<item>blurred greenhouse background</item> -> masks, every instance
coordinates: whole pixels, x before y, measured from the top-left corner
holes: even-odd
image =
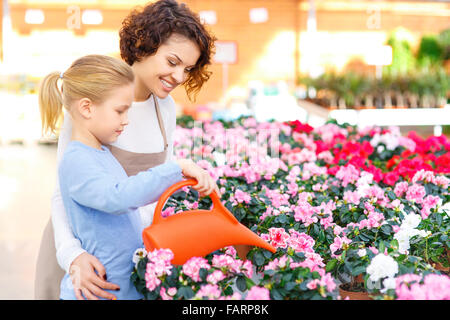
[[[210,68],[212,75],[194,102],[189,101],[183,88],[176,88],[172,95],[176,103],[179,117],[201,120],[232,120],[244,115],[254,116],[258,121],[274,121],[299,120],[318,127],[330,118],[361,126],[375,125],[382,126],[398,125],[403,132],[413,130],[424,136],[445,134],[450,137],[450,1],[387,0],[183,0],[201,18],[218,39],[213,63]],[[42,232],[50,216],[50,199],[55,185],[57,136],[42,137],[36,94],[40,79],[51,71],[63,71],[78,57],[91,53],[106,54],[120,58],[118,32],[123,18],[137,5],[145,5],[149,0],[91,0],[69,1],[45,0],[2,0],[0,10],[0,253],[0,299],[33,299],[34,269]]]

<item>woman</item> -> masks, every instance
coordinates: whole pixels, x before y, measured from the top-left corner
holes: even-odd
[[[197,94],[210,75],[206,67],[210,64],[215,39],[202,25],[197,15],[184,5],[172,0],[162,0],[147,6],[140,10],[134,10],[124,19],[120,34],[120,49],[122,59],[130,65],[135,75],[136,80],[135,99],[128,113],[129,123],[126,129],[110,147],[111,151],[130,175],[173,159],[173,136],[176,126],[175,104],[169,93],[179,85],[184,85],[190,99]],[[45,229],[37,264],[35,290],[35,299],[57,299],[59,295],[59,285],[65,271],[74,275],[75,294],[78,299],[96,299],[100,298],[115,299],[114,295],[103,289],[120,290],[117,285],[107,282],[107,276],[103,265],[93,256],[83,250],[79,241],[74,237],[65,213],[58,185],[52,198],[52,221]],[[71,118],[66,115],[59,139],[57,155],[58,161],[71,137]],[[194,188],[205,196],[218,187],[204,169]],[[139,209],[144,226],[151,224],[155,203]]]

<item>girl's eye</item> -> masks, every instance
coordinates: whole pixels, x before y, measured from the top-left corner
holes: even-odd
[[[169,64],[172,66],[176,66],[176,63],[172,62],[174,61],[168,60]]]
[[[185,69],[185,72],[189,73],[192,72],[193,68],[189,68]]]
[[[118,114],[120,115],[124,113],[124,111],[117,110]]]

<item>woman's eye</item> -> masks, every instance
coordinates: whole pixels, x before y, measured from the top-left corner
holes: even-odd
[[[168,60],[169,64],[172,66],[176,66],[176,63],[172,62],[174,61]]]
[[[192,72],[193,68],[189,68],[185,69],[185,72],[189,73]]]

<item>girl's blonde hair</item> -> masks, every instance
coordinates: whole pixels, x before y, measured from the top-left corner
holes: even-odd
[[[55,134],[57,130],[56,125],[58,121],[63,114],[63,105],[68,109],[73,101],[83,98],[87,98],[96,104],[102,103],[107,97],[109,92],[116,88],[134,82],[134,75],[131,67],[122,61],[112,57],[101,55],[88,55],[74,61],[65,73],[53,72],[47,75],[42,81],[39,90],[39,106],[40,110],[43,134],[50,132]],[[61,91],[58,87],[58,80],[62,78]]]

